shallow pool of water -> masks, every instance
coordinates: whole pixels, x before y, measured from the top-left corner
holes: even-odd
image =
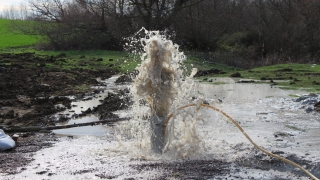
[[[301,91],[285,90],[280,89],[269,84],[253,83],[235,83],[241,79],[227,78],[214,78],[212,83],[199,83],[197,87],[199,93],[205,95],[203,97],[215,99],[213,100],[219,99],[227,103],[248,102],[257,101],[262,99],[271,97],[278,98],[287,97],[291,94],[301,93]],[[218,82],[225,83],[223,84],[212,84]]]
[[[109,93],[114,93],[121,89],[127,88],[129,84],[122,84],[118,85],[114,83],[119,76],[120,75],[115,75],[108,79],[102,80],[99,77],[97,80],[104,85],[102,86],[95,86],[91,88],[95,89],[99,89],[100,93],[94,95],[90,95],[86,96],[82,99],[75,101],[71,102],[71,109],[68,109],[62,112],[57,113],[54,117],[58,118],[61,116],[66,116],[72,119],[64,123],[57,123],[56,126],[84,123],[98,121],[100,120],[96,114],[88,114],[84,116],[78,116],[89,109],[93,109],[102,103],[100,102],[107,97]],[[91,126],[73,127],[73,128],[54,130],[53,132],[59,135],[76,136],[92,135],[95,136],[103,136],[109,131],[106,125],[99,124],[97,125]]]
[[[133,120],[120,123],[115,127],[93,126],[99,130],[86,127],[74,130],[70,129],[55,131],[59,134],[76,135],[74,139],[62,139],[53,146],[37,152],[27,171],[23,171],[19,174],[6,176],[8,178],[17,179],[21,178],[44,179],[51,173],[50,179],[100,179],[100,177],[107,177],[115,179],[133,178],[138,179],[154,179],[161,178],[165,174],[170,174],[170,170],[160,166],[155,166],[154,163],[184,162],[186,160],[164,154],[163,155],[155,154],[142,148],[144,141],[135,142],[136,136],[129,136],[137,132],[134,127],[141,126],[144,121]],[[197,87],[200,95],[206,98],[210,104],[221,109],[236,120],[256,143],[271,152],[277,152],[283,155],[295,155],[294,159],[299,165],[307,162],[306,166],[317,176],[319,176],[320,151],[319,147],[320,137],[320,116],[317,112],[306,113],[299,103],[293,102],[289,94],[304,94],[304,92],[283,90],[266,84],[244,84],[236,83],[232,78],[226,78],[226,84],[206,84],[200,83]],[[206,117],[196,125],[198,134],[202,143],[205,148],[195,154],[189,156],[187,160],[202,160],[206,161],[217,160],[232,164],[228,168],[228,174],[216,175],[212,173],[212,179],[244,179],[248,178],[259,179],[308,179],[304,174],[288,165],[274,164],[271,158],[257,151],[233,124],[229,123],[221,114],[207,109],[203,109],[199,112]],[[93,121],[98,119],[94,116],[86,116],[81,119],[72,119],[68,124]],[[172,172],[170,179],[179,179],[179,177],[200,178],[202,177],[182,173],[178,176]],[[117,112],[123,117],[131,116],[133,112],[129,110]],[[141,170],[134,169],[136,165],[147,167]],[[206,170],[213,168],[208,166]],[[47,171],[43,174],[37,173]]]

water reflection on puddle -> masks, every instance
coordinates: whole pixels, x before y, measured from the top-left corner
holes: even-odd
[[[58,125],[56,126],[75,124],[92,122],[99,121],[98,115],[93,114],[89,114],[76,118],[72,117],[75,116],[75,117],[91,108],[91,110],[101,104],[102,100],[104,100],[108,95],[108,93],[113,93],[120,89],[126,88],[129,85],[117,85],[113,82],[120,76],[117,75],[105,80],[97,79],[97,80],[106,86],[95,86],[91,88],[96,89],[102,90],[99,94],[91,96],[87,96],[83,98],[83,99],[79,101],[75,101],[71,103],[71,109],[68,109],[55,115],[56,119],[62,116],[66,116],[72,119],[67,122],[55,124]],[[76,127],[72,128],[55,130],[53,132],[59,135],[66,135],[79,136],[86,135],[103,136],[108,132],[108,127],[100,124],[99,125],[89,126]]]
[[[249,102],[256,101],[260,99],[271,97],[288,97],[289,94],[297,93],[299,91],[294,91],[282,90],[278,88],[270,86],[270,84],[266,84],[244,83],[236,83],[234,79],[230,78],[215,78],[212,83],[223,83],[225,84],[220,84],[198,83],[198,90],[199,94],[203,94],[205,98],[220,99],[226,102]]]
[[[306,113],[299,103],[294,102],[289,96],[291,94],[303,95],[305,92],[294,90],[283,90],[277,87],[271,87],[269,84],[237,83],[231,78],[217,78],[213,82],[225,82],[220,84],[199,83],[197,88],[199,93],[208,100],[210,104],[219,108],[238,121],[252,139],[264,147],[270,146],[281,151],[293,153],[303,156],[312,160],[316,157],[319,157],[319,141],[320,137],[319,124],[320,119],[318,113]],[[242,142],[247,143],[246,139],[238,135],[241,133],[234,127],[228,126],[228,133],[225,133],[226,136],[231,136],[234,138],[223,137],[221,132],[216,138],[221,138],[231,144]],[[210,115],[213,120],[217,120],[217,112],[208,111],[205,113]],[[291,136],[282,136],[274,137],[277,132],[287,134]],[[215,129],[209,129],[208,132],[215,132]],[[307,156],[304,154],[312,154],[313,156]],[[235,136],[241,137],[236,140]],[[222,99],[219,101],[213,101],[217,99]]]
[[[92,126],[87,126],[77,127],[65,129],[54,130],[53,132],[57,134],[64,135],[71,135],[78,136],[85,135],[104,136],[107,132],[108,128],[106,126],[100,125],[96,125]],[[89,115],[76,119],[72,119],[69,121],[65,123],[61,123],[58,125],[67,125],[74,124],[91,122],[98,121],[99,119],[97,116],[93,115]]]

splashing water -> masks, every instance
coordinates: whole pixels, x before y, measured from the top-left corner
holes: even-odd
[[[144,97],[149,106],[151,110],[151,115],[162,116],[166,116],[168,113],[174,99],[178,93],[178,89],[181,83],[181,71],[179,71],[179,65],[185,58],[182,52],[178,52],[178,45],[173,44],[172,41],[167,40],[156,31],[150,31],[152,32],[145,31],[148,35],[148,39],[146,38],[141,39],[142,44],[145,44],[144,48],[145,52],[141,57],[142,63],[138,69],[139,73],[135,80],[136,91],[134,92],[137,96]]]
[[[188,157],[192,154],[200,149],[201,141],[196,130],[196,123],[204,119],[199,112],[199,108],[190,108],[186,110],[177,112],[172,121],[168,125],[166,133],[164,138],[164,122],[167,116],[181,105],[196,101],[199,105],[203,101],[198,99],[193,98],[198,96],[195,91],[195,84],[192,78],[196,74],[197,69],[193,69],[189,76],[184,75],[185,68],[182,63],[186,58],[183,52],[179,51],[179,46],[168,39],[158,31],[148,31],[143,29],[146,36],[140,40],[144,52],[141,57],[141,64],[137,69],[139,73],[135,78],[134,84],[131,91],[135,103],[133,107],[135,114],[135,120],[145,116],[150,123],[145,123],[143,127],[136,131],[141,133],[137,136],[143,140],[143,144],[149,144],[148,148],[153,149],[154,152],[163,153],[176,157]],[[146,139],[151,138],[149,143],[145,143]],[[148,110],[143,109],[147,106]],[[141,127],[141,121],[138,125]]]

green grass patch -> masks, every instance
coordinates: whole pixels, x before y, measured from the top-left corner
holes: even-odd
[[[252,69],[249,71],[243,71],[239,73],[245,78],[249,78],[261,80],[266,79],[267,81],[271,79],[274,80],[278,80],[277,84],[283,89],[291,89],[289,90],[297,89],[301,89],[312,92],[319,92],[320,84],[320,65],[308,64],[278,64],[280,65],[266,66]]]
[[[136,58],[128,53],[119,51],[96,50],[88,50],[84,51],[56,51],[52,52],[48,51],[46,52],[39,52],[39,54],[48,55],[50,54],[56,56],[64,56],[59,59],[63,59],[61,63],[59,64],[59,68],[66,69],[79,68],[96,70],[111,69],[116,69],[122,73],[129,72],[134,70],[138,63],[136,60]]]
[[[0,19],[0,49],[10,48],[11,47],[28,46],[33,45],[38,42],[41,38],[41,36],[37,35],[27,35],[22,33],[17,30],[13,30],[10,26],[12,26],[12,23],[19,24],[25,23],[24,24],[28,23],[28,21],[14,20]]]
[[[228,84],[225,82],[212,82],[212,84],[219,85]]]
[[[25,53],[35,53],[33,54],[41,59],[35,61],[31,60],[25,61],[21,58],[5,60],[1,60],[0,64],[5,65],[9,65],[12,63],[22,64],[26,68],[40,67],[44,66],[44,68],[54,68],[66,70],[71,69],[83,69],[98,70],[115,69],[122,73],[130,72],[134,70],[140,62],[139,63],[140,58],[126,52],[117,51],[99,50],[86,50],[82,51],[78,50],[68,51],[39,51],[32,48],[9,48],[2,53],[12,53],[16,54]]]
[[[264,98],[273,98],[275,96],[267,96]]]
[[[190,54],[186,53],[186,55],[187,59],[184,61],[184,65],[186,66],[188,72],[190,72],[192,68],[196,68],[199,70],[208,70],[213,68],[221,70],[225,72],[229,75],[233,72],[243,70],[239,68],[234,68],[234,67],[219,63],[213,63],[212,61],[204,60]],[[215,75],[215,77],[218,76],[227,76],[225,75]]]
[[[87,92],[87,90],[91,87],[87,85],[78,85],[80,86],[75,86],[74,89],[78,92]]]
[[[295,126],[289,125],[286,126],[286,127],[291,129],[294,130],[304,132],[306,132],[306,130]]]
[[[289,94],[290,97],[297,98],[301,96],[294,94]]]
[[[208,62],[199,60],[195,57],[190,57],[192,58],[186,60],[187,66],[194,65],[192,66],[201,70],[205,70],[213,68],[219,69],[227,73],[224,74],[217,74],[204,76],[197,78],[200,80],[210,79],[213,77],[230,77],[231,74],[238,72],[241,74],[241,79],[251,79],[256,80],[257,83],[271,83],[285,90],[303,90],[303,91],[319,93],[320,91],[320,65],[312,64],[281,64],[270,66],[265,66],[248,70],[235,69],[235,68],[229,66],[225,66],[221,64],[212,64]]]

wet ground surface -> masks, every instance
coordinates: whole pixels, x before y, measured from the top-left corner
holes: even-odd
[[[14,174],[27,170],[28,166],[29,163],[33,160],[32,157],[34,153],[44,148],[47,148],[52,146],[52,144],[58,141],[58,138],[53,135],[54,134],[46,133],[21,133],[15,148],[11,150],[3,151],[5,152],[0,152],[0,165],[1,163],[0,173],[7,174]]]
[[[271,179],[287,180],[294,179],[310,179],[299,170],[277,159],[272,158],[255,149],[241,134],[238,129],[229,124],[219,124],[216,120],[221,119],[220,115],[210,112],[205,112],[213,119],[199,126],[203,129],[202,139],[208,150],[194,157],[178,159],[159,155],[145,153],[131,144],[130,138],[119,140],[117,133],[117,128],[105,127],[105,136],[61,136],[54,144],[44,143],[43,147],[48,147],[38,151],[32,151],[32,155],[16,152],[24,157],[24,163],[11,167],[14,171],[7,170],[3,172],[7,179],[21,179],[31,177],[35,179],[59,179],[63,178],[74,179]],[[315,99],[314,95],[296,91],[285,91],[268,85],[246,84],[237,84],[230,78],[229,83],[217,86],[213,92],[211,85],[203,84],[199,86],[201,93],[205,94],[209,103],[221,109],[236,119],[255,142],[269,151],[293,161],[301,165],[318,177],[320,170],[319,132],[320,126],[319,114],[314,108],[312,111],[308,110],[307,100]],[[298,98],[289,97],[289,94],[307,94]],[[2,154],[4,158],[18,150]],[[49,143],[53,140],[49,138]]]
[[[104,132],[102,136],[85,136],[91,133],[72,135],[66,133],[54,132],[58,134],[48,132],[20,134],[16,149],[0,152],[0,178],[5,179],[271,179],[309,179],[301,171],[276,159],[267,156],[255,149],[241,134],[236,128],[229,124],[220,124],[210,120],[203,125],[203,140],[208,150],[194,157],[185,159],[178,159],[145,153],[133,146],[130,139],[121,139],[117,134],[117,128],[102,126]],[[297,91],[284,91],[269,85],[259,84],[241,84],[235,83],[234,79],[216,79],[212,81],[224,81],[225,84],[218,85],[204,84],[199,85],[199,92],[205,96],[210,104],[220,108],[238,121],[252,139],[259,145],[276,154],[280,155],[300,164],[319,177],[320,157],[319,143],[320,139],[320,116],[316,104],[319,100],[318,95],[308,95],[295,98],[288,96],[292,94],[308,94]],[[74,123],[85,117],[93,117],[98,120],[113,117],[118,117],[114,110],[125,109],[131,100],[126,99],[128,92],[125,88],[120,90],[116,87],[110,87],[95,78],[100,77],[111,77],[112,72],[95,72],[84,70],[60,71],[54,70],[44,71],[40,69],[30,70],[15,65],[1,68],[0,99],[0,121],[2,126],[15,125],[27,126],[32,125],[54,125],[58,123]],[[212,119],[221,119],[218,113],[206,112]],[[73,87],[85,85],[89,87],[85,92]],[[89,106],[84,106],[95,99],[100,103]],[[105,92],[109,88],[114,89],[113,93]]]
[[[45,68],[37,64],[45,62],[42,58],[29,53],[24,53],[20,54],[0,54],[1,61],[7,60],[10,64],[0,66],[0,124],[5,125],[18,125],[22,126],[39,125],[52,125],[55,123],[49,119],[44,117],[48,116],[70,107],[71,100],[67,96],[76,96],[76,98],[80,98],[84,97],[86,93],[99,93],[99,90],[90,89],[91,86],[95,85],[99,85],[99,83],[96,79],[97,77],[108,78],[115,74],[114,70],[97,71],[80,69],[64,70]],[[57,57],[49,56],[47,61],[51,59],[57,59]],[[31,63],[33,66],[29,67]]]
[[[221,109],[236,120],[253,140],[258,145],[273,153],[286,158],[301,165],[313,173],[316,177],[320,177],[320,161],[319,157],[320,153],[319,147],[320,129],[320,114],[317,103],[320,101],[320,96],[316,94],[296,91],[283,90],[266,84],[250,84],[236,83],[232,78],[222,79],[217,78],[213,80],[228,83],[213,87],[209,84],[203,84],[199,85],[199,91],[204,94],[210,104]],[[239,168],[240,172],[233,172],[234,176],[239,176],[238,179],[246,178],[251,175],[255,179],[260,179],[257,177],[263,177],[267,179],[291,179],[308,178],[301,171],[277,159],[271,158],[262,153],[257,150],[249,150],[251,146],[237,128],[227,125],[223,128],[224,132],[215,137],[216,141],[227,146],[232,145],[230,149],[226,152],[237,154],[246,153],[245,157],[241,155],[233,160]],[[283,175],[263,176],[263,174],[267,174],[271,171],[284,172],[290,172],[287,177]],[[211,112],[206,112],[215,122],[220,113]],[[214,127],[208,130],[221,132],[221,126]],[[300,97],[292,97],[297,95]]]
[[[3,130],[7,127],[16,126],[24,127],[33,126],[53,126],[58,122],[67,122],[71,117],[58,116],[60,112],[69,111],[72,107],[73,102],[84,100],[97,96],[106,89],[107,85],[97,80],[98,76],[100,80],[109,78],[116,73],[113,69],[96,71],[82,69],[64,70],[45,68],[43,63],[49,61],[54,61],[61,57],[57,56],[39,57],[31,53],[22,53],[20,54],[0,54],[0,60],[11,62],[7,64],[0,65],[0,126]],[[45,132],[35,132],[19,134],[18,142],[15,149],[2,152],[0,152],[0,173],[13,174],[23,171],[28,168],[19,168],[28,164],[32,159],[33,154],[39,150],[46,147],[50,147],[52,143],[56,141],[57,137],[49,131]],[[117,95],[111,95],[100,99],[100,106],[78,112],[75,116],[85,116],[89,114],[95,113],[98,120],[117,116],[111,112],[125,107],[118,105],[122,102]],[[7,133],[12,136],[15,132]],[[101,88],[92,88],[93,86]]]

